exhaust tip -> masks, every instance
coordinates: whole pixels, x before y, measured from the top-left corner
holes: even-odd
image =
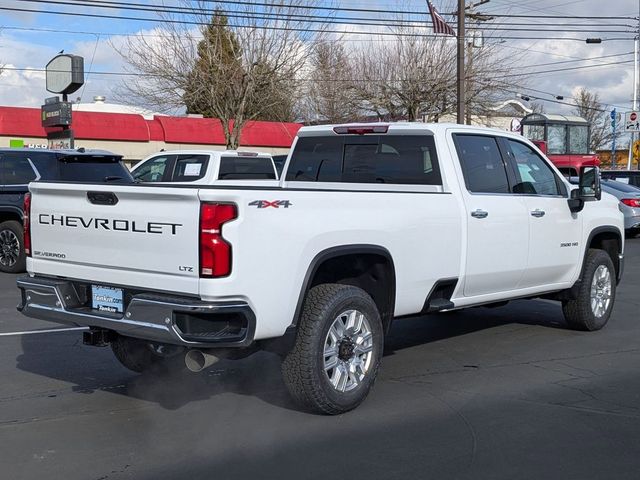
[[[185,364],[188,370],[195,373],[199,372],[208,367],[218,362],[220,360],[217,356],[206,353],[200,350],[189,350],[185,356]]]

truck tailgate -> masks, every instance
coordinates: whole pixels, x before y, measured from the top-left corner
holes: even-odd
[[[197,189],[108,184],[92,185],[45,183],[34,182],[29,186],[32,193],[31,214],[31,227],[32,257],[28,262],[29,273],[63,277],[104,284],[120,285],[191,294],[198,294],[198,265],[199,259],[198,238],[199,202]]]

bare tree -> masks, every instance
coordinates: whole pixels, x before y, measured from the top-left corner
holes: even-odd
[[[600,100],[598,93],[592,92],[583,87],[573,97],[576,107],[573,113],[584,118],[591,124],[591,131],[590,150],[594,152],[605,146],[612,140],[613,136],[610,123],[609,116]]]
[[[539,114],[545,113],[545,107],[543,103],[541,102],[532,101],[530,104],[530,107],[532,111],[532,113],[541,113]]]
[[[343,43],[339,40],[319,43],[316,47],[309,63],[310,73],[306,90],[306,102],[303,101],[301,106],[307,108],[303,115],[310,123],[318,122],[339,123],[356,120],[360,114],[359,102],[353,87],[353,75],[352,66],[349,60],[349,53]]]
[[[221,120],[227,146],[234,149],[239,146],[241,132],[246,122],[255,119],[290,120],[276,117],[290,113],[296,97],[299,74],[312,52],[311,46],[321,35],[322,25],[310,24],[306,18],[305,0],[265,0],[259,4],[245,3],[228,12],[212,11],[209,7],[211,2],[182,0],[183,9],[181,14],[163,15],[166,21],[156,35],[130,37],[117,49],[128,64],[131,71],[140,74],[123,85],[122,92],[130,101],[165,112],[181,109],[188,105],[190,109]]]
[[[363,101],[362,107],[369,110],[381,118],[415,120],[422,118],[435,122],[444,115],[453,114],[457,108],[456,83],[456,42],[452,37],[436,36],[428,29],[422,29],[412,21],[398,17],[390,28],[395,35],[390,38],[374,38],[370,44],[354,53],[354,87]],[[495,45],[486,44],[483,48],[470,48],[468,52],[466,78],[467,86],[466,107],[471,114],[480,115],[486,114],[494,104],[513,88],[513,73],[517,58],[500,55]]]

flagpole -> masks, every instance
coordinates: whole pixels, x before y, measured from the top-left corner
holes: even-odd
[[[465,82],[465,22],[466,4],[465,0],[458,0],[458,15],[457,48],[457,99],[458,103],[457,108],[457,124],[465,124],[465,105],[466,101]]]

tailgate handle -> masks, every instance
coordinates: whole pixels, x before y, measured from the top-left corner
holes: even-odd
[[[118,202],[118,198],[114,193],[110,192],[102,192],[90,191],[86,193],[88,199],[92,204],[101,205],[116,205]]]

